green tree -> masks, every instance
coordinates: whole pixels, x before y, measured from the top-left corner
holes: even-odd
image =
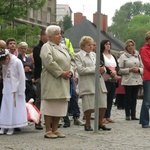
[[[112,19],[112,24],[109,28],[109,32],[110,32],[119,39],[123,41],[125,41],[127,37],[127,30],[129,26],[129,24],[134,16],[135,16],[139,14],[150,14],[150,4],[148,3],[143,4],[141,1],[137,1],[135,2],[129,2],[120,7],[120,9],[118,10],[116,10],[114,17]]]
[[[37,44],[39,40],[39,37],[38,36],[40,32],[41,28],[37,26],[33,26],[28,24],[29,25],[22,25],[14,27],[13,29],[9,26],[6,28],[2,30],[0,30],[1,39],[6,40],[7,40],[8,37],[12,37],[16,39],[18,44],[20,42],[22,41],[26,41],[28,43],[29,47],[33,47],[32,46]]]
[[[46,1],[47,0],[0,0],[0,20],[8,20],[13,21],[15,17],[16,18],[19,18],[27,16],[28,12],[29,9],[31,8],[35,9],[35,10],[43,7]]]
[[[123,38],[128,39],[133,39],[135,41],[137,50],[141,49],[139,48],[142,47],[145,42],[144,37],[146,32],[150,30],[150,16],[148,15],[137,15],[135,16],[134,16],[128,25],[128,28],[124,31],[127,33],[123,36],[126,36]]]
[[[65,31],[70,28],[72,27],[72,22],[71,17],[67,14],[63,17],[63,21],[60,21],[59,24],[61,22],[63,27],[64,32]]]

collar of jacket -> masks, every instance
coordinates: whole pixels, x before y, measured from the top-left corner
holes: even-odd
[[[133,56],[138,57],[139,53],[137,50],[134,50],[134,54],[133,55],[129,53],[125,50],[124,53],[125,56],[129,58]]]

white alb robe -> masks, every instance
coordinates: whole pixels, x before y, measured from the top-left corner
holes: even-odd
[[[3,65],[3,71],[2,69],[3,77],[3,95],[1,107],[0,112],[0,128],[13,128],[26,126],[28,125],[26,109],[25,102],[25,75],[22,63],[17,57],[11,54],[9,54],[11,58],[9,64],[5,65]],[[16,94],[15,98],[14,96],[14,91]]]

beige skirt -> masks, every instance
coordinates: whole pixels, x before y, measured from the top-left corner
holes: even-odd
[[[67,99],[56,99],[54,100],[41,100],[41,108],[40,110],[41,114],[51,116],[61,117],[66,116],[68,108],[68,103]]]
[[[91,110],[91,108],[94,112],[95,104],[95,95],[94,94],[90,94],[88,95],[83,95],[82,98],[82,106],[83,112],[88,111],[86,110]],[[106,108],[107,106],[107,97],[106,93],[101,92],[98,100],[98,108]]]

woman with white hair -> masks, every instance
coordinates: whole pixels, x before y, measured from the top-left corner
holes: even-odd
[[[9,135],[13,134],[14,130],[14,128],[19,128],[28,125],[26,109],[25,102],[25,76],[23,66],[21,61],[15,56],[5,49],[4,49],[0,51],[0,64],[2,64],[3,85],[3,93],[1,109],[0,114],[0,125],[1,131],[0,129],[0,134],[4,134],[6,132],[7,135]]]
[[[43,136],[46,138],[64,138],[65,136],[64,134],[57,131],[59,121],[61,116],[66,116],[67,112],[68,105],[68,101],[70,98],[70,79],[73,73],[73,69],[71,65],[71,55],[69,55],[69,49],[65,46],[61,44],[61,30],[59,26],[53,25],[51,25],[46,28],[46,34],[48,38],[48,42],[44,44],[41,50],[41,54],[40,54],[42,62],[41,84],[41,112],[44,116],[46,131],[45,135]]]

